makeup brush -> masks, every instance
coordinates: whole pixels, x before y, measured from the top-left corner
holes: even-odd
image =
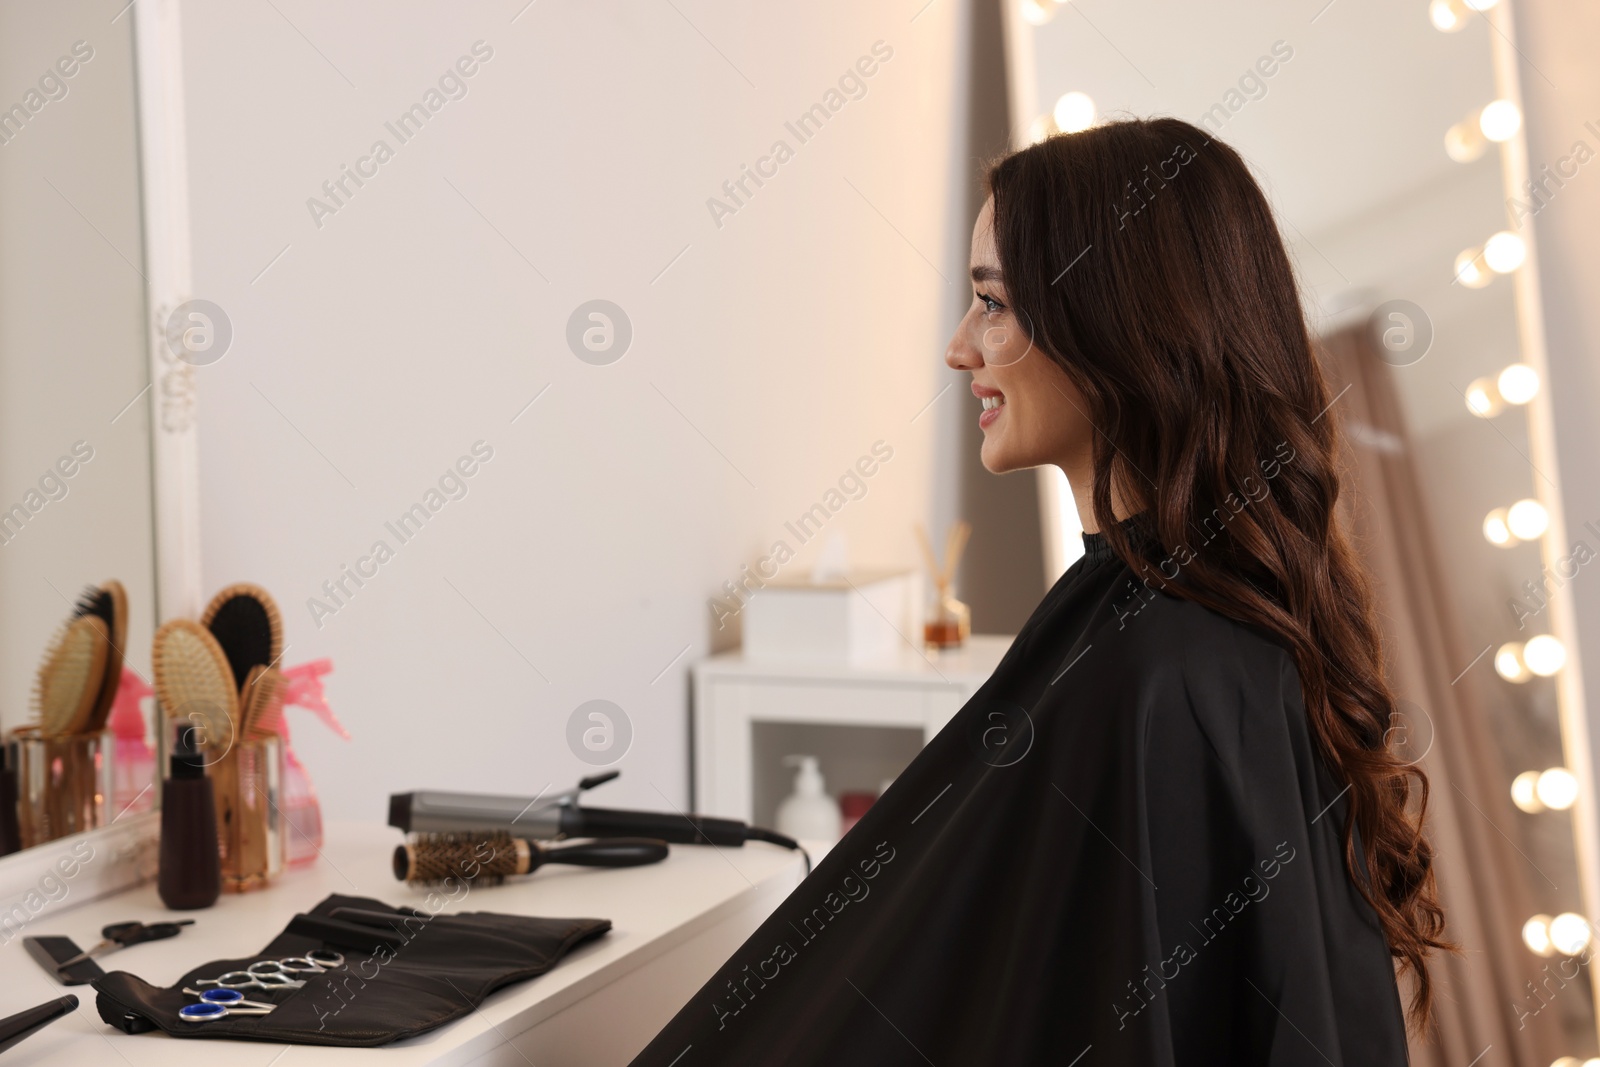
[[[99,618],[107,630],[108,650],[101,686],[85,732],[98,733],[104,730],[120,685],[127,637],[128,606],[126,592],[120,582],[112,579],[99,586],[89,586],[82,593],[74,609],[75,617],[92,616]]]
[[[109,644],[104,623],[96,615],[74,617],[59,630],[47,648],[36,677],[33,695],[33,709],[42,735],[48,738],[84,732],[89,725],[104,678]]]
[[[154,636],[152,656],[155,694],[166,715],[171,718],[200,718],[208,731],[214,731],[211,741],[223,740],[230,746],[239,726],[238,693],[226,655],[210,632],[191,620],[173,619],[162,625]],[[228,733],[224,733],[223,717]]]
[[[529,874],[547,862],[599,867],[628,867],[660,862],[669,854],[666,842],[645,838],[613,838],[548,847],[529,839],[512,838],[508,833],[466,833],[417,834],[410,842],[397,846],[393,858],[394,876],[411,884],[437,884],[454,878],[480,885],[499,885],[506,877]]]
[[[226,655],[236,685],[241,691],[253,666],[275,666],[283,652],[282,621],[276,602],[265,589],[250,583],[235,583],[218,592],[201,615],[200,624],[212,634]]]

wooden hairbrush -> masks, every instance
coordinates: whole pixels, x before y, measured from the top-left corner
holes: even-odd
[[[73,612],[76,617],[92,616],[101,619],[107,633],[108,649],[100,688],[85,731],[97,734],[104,730],[120,685],[127,639],[128,609],[126,592],[121,583],[113,579],[98,586],[90,586],[81,594]]]
[[[240,719],[242,738],[250,742],[277,735],[280,731],[284,706],[283,697],[287,682],[282,674],[273,668],[258,665],[251,669],[241,693]]]
[[[109,645],[105,624],[95,615],[73,617],[60,628],[47,648],[36,677],[33,696],[33,709],[42,736],[47,738],[87,732],[104,681]]]
[[[166,715],[172,718],[200,718],[204,725],[218,731],[218,738],[231,745],[239,724],[239,696],[226,655],[210,632],[191,620],[173,619],[162,625],[155,634],[152,655],[155,694]],[[227,736],[223,739],[223,716],[227,721]]]
[[[397,846],[392,860],[396,878],[412,884],[436,884],[455,879],[481,885],[499,885],[507,876],[527,875],[548,862],[597,867],[631,867],[659,862],[668,856],[667,843],[649,838],[611,838],[547,847],[529,839],[515,838],[504,832],[486,834],[465,832],[416,834],[410,842]]]
[[[275,601],[265,589],[250,583],[236,583],[221,590],[212,599],[201,616],[200,624],[210,632],[225,653],[237,688],[242,690],[254,666],[274,667],[283,652],[283,630],[281,617]]]

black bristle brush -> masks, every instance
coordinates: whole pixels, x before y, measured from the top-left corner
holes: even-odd
[[[250,583],[236,583],[225,588],[215,595],[202,614],[200,624],[210,632],[222,649],[232,671],[235,687],[242,691],[254,666],[275,667],[283,652],[282,621],[276,602],[265,589]]]
[[[104,730],[121,681],[123,659],[127,636],[128,609],[126,591],[119,581],[111,579],[98,586],[87,586],[74,606],[73,617],[94,616],[104,623],[108,644],[106,660],[95,701],[87,721],[85,732],[98,733]]]
[[[597,867],[631,867],[659,862],[668,856],[667,843],[649,838],[610,838],[549,847],[502,832],[487,834],[466,832],[418,834],[406,843],[396,847],[393,859],[394,876],[411,884],[439,884],[453,879],[480,885],[499,885],[506,877],[529,874],[546,863],[558,863]]]

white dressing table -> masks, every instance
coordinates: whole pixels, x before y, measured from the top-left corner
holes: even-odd
[[[626,1064],[799,882],[804,870],[800,854],[754,841],[738,849],[674,845],[666,862],[634,869],[607,870],[554,866],[501,886],[478,888],[447,908],[560,917],[601,917],[613,920],[611,933],[574,951],[546,975],[500,990],[470,1015],[426,1035],[374,1049],[349,1049],[119,1033],[100,1020],[92,986],[60,987],[28,956],[19,939],[0,948],[0,1017],[73,991],[82,1001],[77,1012],[48,1026],[5,1054],[5,1067],[81,1067],[90,1063],[141,1067],[211,1067],[234,1064],[268,1067],[483,1065],[566,1067]],[[197,922],[176,938],[134,946],[100,958],[105,970],[128,970],[156,984],[169,984],[201,961],[249,955],[274,938],[296,912],[309,909],[330,893],[370,896],[397,905],[423,906],[428,890],[408,887],[392,878],[390,856],[401,835],[391,828],[363,823],[330,825],[322,860],[305,870],[289,872],[265,892],[223,896],[213,908],[193,913],[168,912],[150,883],[79,907],[52,906],[38,916],[25,933],[67,935],[86,948],[99,940],[100,927],[116,921],[193,917]]]

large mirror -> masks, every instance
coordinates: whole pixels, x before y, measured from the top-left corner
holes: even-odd
[[[1562,527],[1549,424],[1537,294],[1518,192],[1527,176],[1511,19],[1493,0],[1308,0],[1288,5],[1255,1],[1223,7],[1154,0],[1121,4],[1012,0],[1008,22],[1015,138],[1020,143],[1122,114],[1181,117],[1237,149],[1250,162],[1274,203],[1338,399],[1333,406],[1349,444],[1348,517],[1379,587],[1392,679],[1406,710],[1390,739],[1424,767],[1432,782],[1429,816],[1443,902],[1462,954],[1438,960],[1435,1031],[1414,1037],[1414,1063],[1577,1064],[1598,1054],[1589,961],[1595,873],[1583,848],[1590,804],[1577,680],[1562,669],[1572,638],[1558,589],[1593,551],[1595,531]],[[1070,561],[1075,531],[1070,508],[1050,509],[1065,493],[1046,478],[1047,523],[1056,570]],[[1161,193],[1162,175],[1130,175],[1130,205]]]
[[[145,228],[146,174],[142,148],[134,6],[85,0],[0,6],[0,604],[0,724],[7,758],[0,782],[0,854],[56,844],[76,835],[143,822],[157,802],[155,748],[149,717],[150,646],[158,609],[154,411],[148,324],[152,283]],[[108,856],[83,883],[101,878],[112,864]]]

